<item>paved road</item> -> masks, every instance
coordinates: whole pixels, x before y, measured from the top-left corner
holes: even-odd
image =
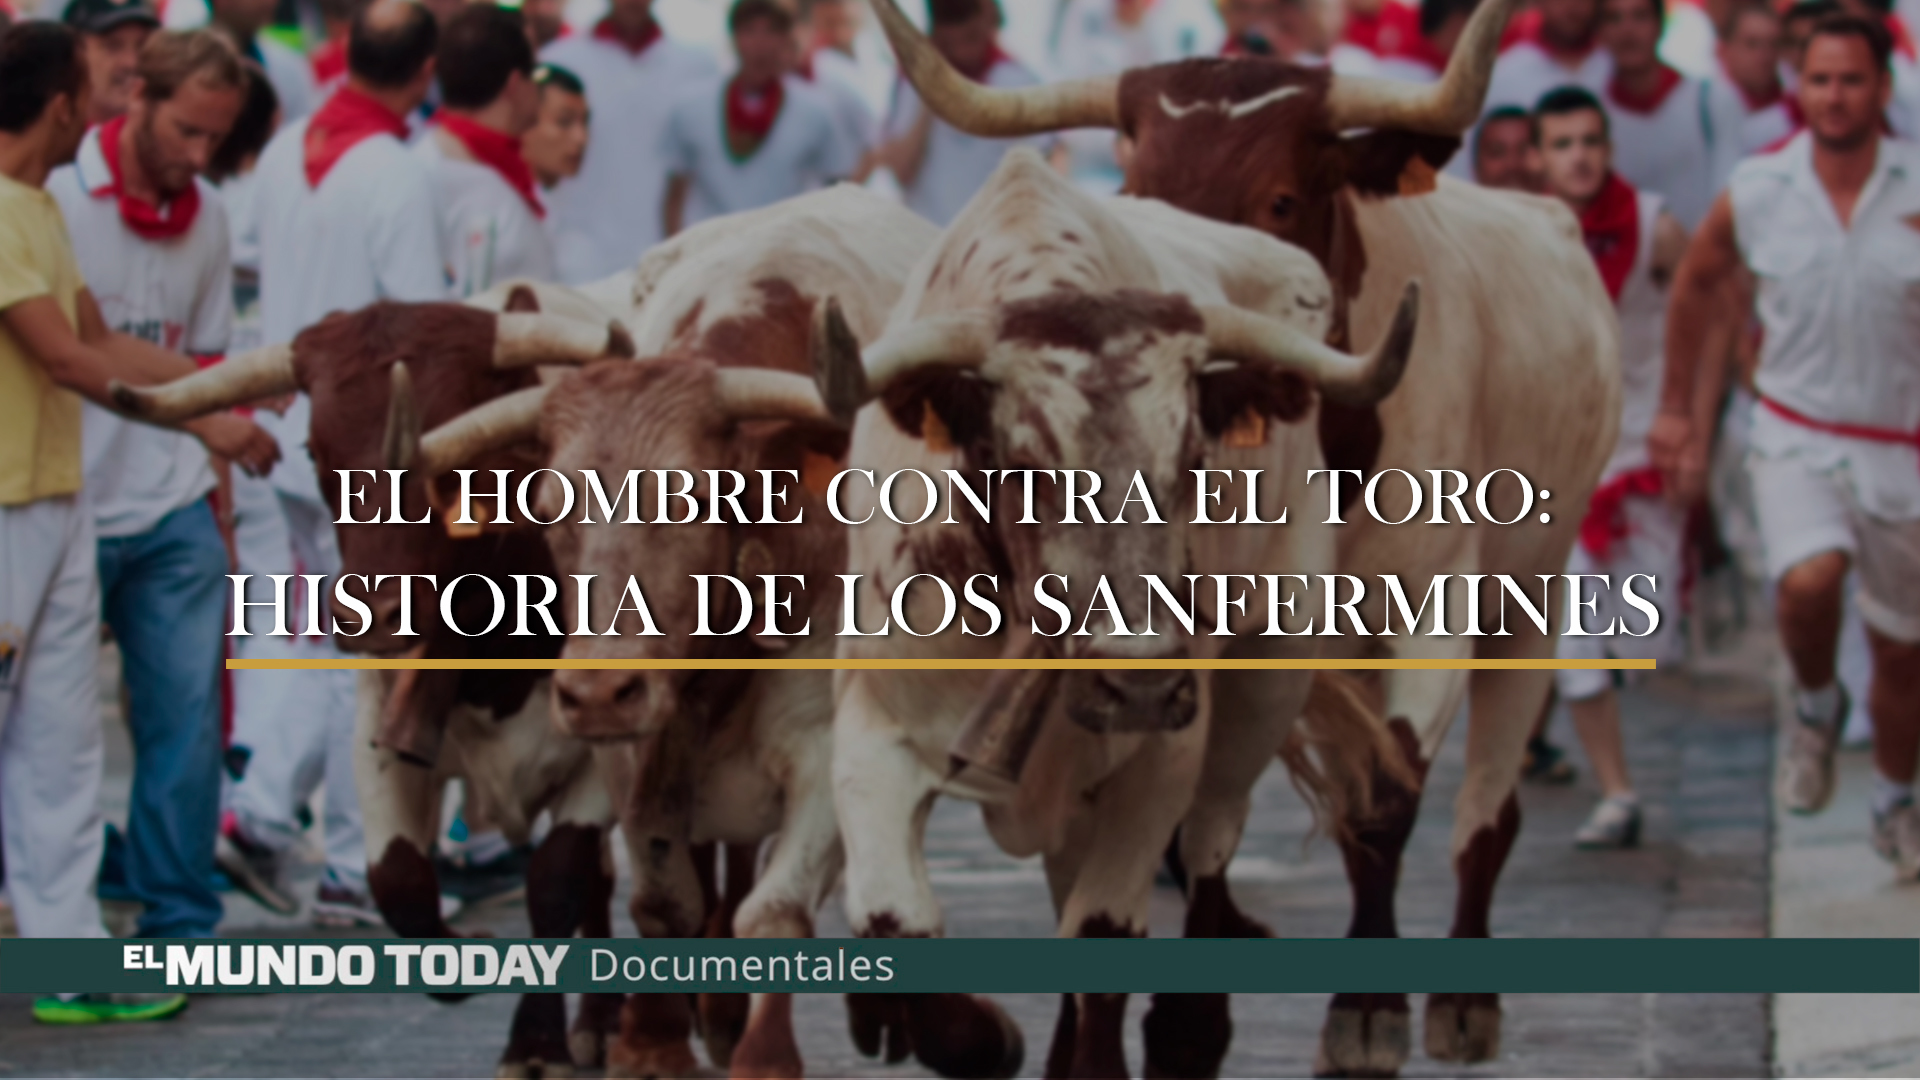
[[[1497,936],[1762,936],[1768,927],[1768,777],[1772,752],[1767,688],[1753,676],[1695,674],[1686,680],[1665,677],[1627,696],[1625,706],[1633,768],[1649,809],[1643,848],[1632,853],[1575,852],[1567,840],[1595,797],[1589,787],[1525,789],[1525,823],[1493,914]],[[181,1021],[84,1031],[39,1028],[27,1017],[27,999],[0,996],[0,1075],[490,1076],[513,1002],[502,994],[447,1007],[416,996],[200,997]],[[1493,1076],[1764,1075],[1771,1071],[1768,1002],[1759,995],[1533,995],[1507,997],[1504,1056],[1467,1074]],[[1266,779],[1232,879],[1245,906],[1287,936],[1336,936],[1344,931],[1349,904],[1336,850],[1324,841],[1302,849],[1307,813],[1277,770]],[[947,802],[934,815],[929,844],[935,883],[956,936],[1044,936],[1051,932],[1044,881],[1038,863],[1009,860],[992,848],[972,807]],[[1460,779],[1463,725],[1457,725],[1438,764],[1408,858],[1400,905],[1403,934],[1439,937],[1450,920],[1454,884],[1446,858],[1451,802]],[[1308,1075],[1325,999],[1305,996],[1243,996],[1234,1000],[1237,1036],[1225,1071],[1232,1077]],[[812,1072],[818,1076],[885,1076],[851,1049],[837,998],[803,998],[796,1025]],[[1025,1072],[1038,1073],[1058,1000],[1031,994],[1002,999],[1022,1025],[1028,1044]],[[510,904],[463,916],[467,924],[508,936],[527,933],[524,911]],[[228,931],[245,935],[287,929],[243,900],[234,900]],[[1166,888],[1154,896],[1153,934],[1178,933],[1178,896]],[[1418,1030],[1409,1075],[1439,1075],[1448,1070],[1420,1055]],[[1144,1003],[1135,1001],[1129,1026],[1130,1060],[1139,1068],[1138,1023]],[[823,936],[844,936],[846,928],[834,909],[823,918]]]

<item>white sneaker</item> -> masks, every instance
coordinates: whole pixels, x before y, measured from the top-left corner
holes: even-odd
[[[1642,822],[1641,810],[1636,797],[1630,796],[1608,796],[1599,802],[1576,833],[1574,840],[1577,848],[1599,850],[1632,848],[1638,845]]]
[[[1920,881],[1920,808],[1910,801],[1894,807],[1886,814],[1874,814],[1873,847],[1880,856],[1894,865],[1897,881]]]

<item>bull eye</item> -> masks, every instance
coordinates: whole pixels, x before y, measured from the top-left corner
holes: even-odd
[[[1274,217],[1283,219],[1291,217],[1297,208],[1298,203],[1296,198],[1292,195],[1283,193],[1275,196],[1271,204],[1270,211]]]

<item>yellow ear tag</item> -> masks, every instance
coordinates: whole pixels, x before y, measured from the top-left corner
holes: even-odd
[[[922,438],[927,448],[934,452],[951,452],[954,448],[949,430],[932,406],[930,401],[923,399]]]
[[[804,488],[815,495],[825,495],[833,477],[837,471],[837,463],[834,459],[810,450],[804,450],[802,458],[801,479]]]
[[[1250,449],[1265,446],[1268,440],[1268,419],[1265,413],[1249,405],[1223,434],[1222,442],[1225,447],[1237,449]]]
[[[1437,186],[1437,172],[1423,157],[1416,155],[1409,159],[1398,179],[1399,194],[1404,197],[1421,195],[1433,192]]]

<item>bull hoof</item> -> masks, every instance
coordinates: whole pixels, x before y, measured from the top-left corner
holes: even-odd
[[[751,1003],[749,995],[740,993],[703,993],[698,995],[697,1020],[699,1033],[710,1061],[720,1069],[728,1069],[734,1052],[746,1028]]]
[[[1424,1034],[1426,1054],[1435,1060],[1456,1063],[1476,1063],[1494,1060],[1499,1056],[1502,1015],[1498,995],[1485,993],[1467,994],[1429,994],[1424,1020]]]
[[[633,1047],[617,1042],[608,1052],[606,1075],[610,1080],[675,1080],[692,1077],[711,1077],[717,1074],[701,1066],[687,1043],[679,1042]]]
[[[850,994],[845,996],[850,1034],[857,1050],[866,1058],[880,1058],[888,1064],[895,1064],[908,1057],[912,1050],[907,1035],[906,1012],[903,999],[896,995],[878,994]]]
[[[536,1058],[524,1061],[514,1062],[503,1061],[496,1066],[495,1080],[571,1080],[575,1075],[575,1067],[570,1063],[548,1063]]]
[[[568,1034],[568,1049],[573,1062],[577,1067],[593,1069],[602,1067],[605,1063],[606,1044],[604,1032],[593,1028],[576,1027]]]
[[[956,1080],[1004,1080],[1017,1074],[1024,1059],[1024,1040],[1020,1028],[999,1005],[987,998],[968,994],[925,994],[909,999],[907,1012],[912,1048],[920,1062],[941,1075]]]
[[[1217,1077],[1231,1042],[1233,1028],[1227,995],[1206,993],[1162,993],[1153,995],[1151,1006],[1142,1023],[1145,1053],[1144,1074],[1149,1080],[1160,1078],[1204,1078]]]
[[[1314,1067],[1315,1077],[1396,1077],[1410,1056],[1410,1018],[1405,996],[1397,994],[1336,994],[1323,1027]]]

